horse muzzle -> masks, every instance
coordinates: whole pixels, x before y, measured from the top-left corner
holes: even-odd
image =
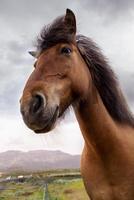
[[[57,105],[53,105],[53,107],[49,106],[47,103],[46,97],[41,93],[38,93],[33,96],[26,99],[25,100],[25,95],[21,100],[21,104],[20,108],[23,119],[26,125],[36,133],[44,133],[48,132],[53,129],[57,118],[58,118],[59,114],[59,106]]]

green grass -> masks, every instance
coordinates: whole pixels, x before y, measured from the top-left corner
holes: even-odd
[[[81,180],[80,174],[78,170],[56,170],[54,171],[47,171],[43,172],[33,173],[31,178],[26,179],[24,182],[17,182],[19,183],[14,182],[0,183],[0,187],[2,186],[3,190],[0,190],[0,200],[42,200],[45,195],[44,190],[45,192],[45,183],[47,182],[48,189],[45,194],[49,196],[49,200],[87,200],[89,199],[85,191],[82,179]],[[12,176],[16,177],[19,174],[13,174]]]
[[[68,181],[64,181],[62,182],[61,180],[61,183],[57,181],[57,184],[56,181],[52,183],[49,184],[48,189],[50,196],[51,197],[50,200],[87,200],[89,199],[85,191],[82,180],[80,179],[76,179]]]
[[[43,195],[44,191],[43,188],[42,188],[38,186],[34,186],[31,184],[24,182],[26,183],[9,183],[5,184],[5,190],[1,191],[0,194],[0,200],[41,200],[43,199]]]

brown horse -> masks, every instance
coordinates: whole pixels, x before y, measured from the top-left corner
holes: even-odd
[[[85,141],[85,144],[81,159],[81,171],[87,193],[92,200],[134,200],[134,119],[128,107],[120,89],[115,75],[104,57],[97,46],[87,37],[80,35],[76,35],[76,22],[74,13],[71,10],[67,9],[65,16],[59,17],[51,24],[43,28],[37,42],[37,52],[31,52],[37,59],[34,66],[35,68],[25,86],[21,100],[21,111],[24,121],[28,127],[37,133],[44,133],[53,129],[55,125],[57,118],[60,118],[69,106],[72,105],[78,122]]]

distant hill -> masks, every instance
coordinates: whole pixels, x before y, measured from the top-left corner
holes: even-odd
[[[72,155],[59,151],[54,151],[40,150],[36,150],[34,151],[25,152],[19,151],[8,151],[1,153],[0,154],[0,170],[1,172],[20,171],[36,171],[52,169],[66,169],[79,168],[80,166],[80,155]]]

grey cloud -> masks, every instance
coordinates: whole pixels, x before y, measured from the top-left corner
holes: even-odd
[[[7,50],[6,58],[9,62],[12,65],[10,66],[15,65],[22,65],[26,63],[26,61],[27,63],[29,59],[27,59],[28,50],[30,46],[30,42],[28,41],[14,41],[16,40],[12,41],[13,40],[9,41],[6,45],[8,49]]]
[[[38,27],[51,21],[56,16],[60,15],[65,13],[65,9],[68,7],[72,9],[77,13],[80,14],[84,14],[84,12],[88,12],[89,16],[92,13],[96,14],[93,16],[95,17],[99,16],[102,21],[103,16],[104,17],[106,21],[108,17],[112,20],[111,21],[117,20],[117,16],[125,17],[129,14],[131,15],[132,11],[134,11],[134,1],[132,0],[111,0],[113,1],[105,0],[87,0],[83,1],[79,0],[74,2],[70,0],[63,0],[61,4],[58,0],[54,0],[56,1],[50,0],[37,0],[39,1],[33,0],[20,0],[22,1],[14,0],[11,1],[7,0],[1,0],[0,3],[0,15],[1,19],[5,20],[7,24],[16,28],[17,31],[17,29],[22,30],[22,26],[24,28],[23,31],[27,31],[27,27],[29,32],[34,30],[35,31],[33,27]]]
[[[25,43],[20,41],[14,41],[16,40],[12,41],[9,41],[7,45],[7,47],[11,50],[15,52],[19,52],[20,53],[24,52],[24,47],[27,45]]]
[[[128,72],[124,72],[126,71],[120,73],[120,79],[123,90],[130,104],[133,104],[134,102],[134,88],[133,90],[134,82],[134,73]]]
[[[39,1],[33,0],[28,0],[30,1],[24,0],[19,1],[17,0],[11,0],[13,1],[5,0],[1,0],[0,5],[0,14],[3,19],[5,19],[10,22],[17,23],[20,21],[20,26],[22,22],[24,23],[23,25],[28,23],[31,24],[31,27],[39,21],[48,22],[49,19],[51,19],[60,13],[63,14],[62,12],[70,5],[71,7],[72,1],[70,0],[65,0],[61,3],[60,3],[59,0],[52,1],[54,0],[37,0]],[[30,28],[29,26],[29,30],[30,32]],[[9,18],[10,16],[10,20]]]
[[[31,65],[31,61],[33,60],[28,53],[29,48],[27,47],[30,47],[30,43],[28,42],[14,40],[10,40],[10,41],[5,42],[1,48],[5,49],[1,52],[0,69],[0,79],[1,81],[7,78],[8,76],[8,79],[10,74],[10,78],[14,75],[17,70],[29,65]]]
[[[112,15],[114,21],[114,19],[116,20],[115,16],[116,17],[124,13],[126,13],[130,12],[130,14],[133,9],[134,11],[134,1],[132,0],[110,0],[112,1],[106,0],[93,0],[95,1],[89,0],[87,0],[81,3],[82,4],[83,4],[85,9],[87,10],[90,9],[94,9],[94,11],[98,11],[99,13],[97,14],[101,14],[104,15],[102,14]]]
[[[6,42],[3,45],[4,52],[1,52],[0,69],[0,111],[9,112],[15,112],[18,105],[18,98],[19,98],[22,86],[24,83],[28,74],[30,74],[33,68],[32,66],[33,64],[33,58],[27,53],[29,44],[28,42],[13,40]]]
[[[33,0],[20,0],[22,1],[15,0],[9,1],[11,0],[1,0],[0,3],[0,24],[1,30],[0,39],[2,34],[5,39],[7,36],[7,40],[14,37],[26,37],[28,38],[26,39],[31,41],[35,39],[34,37],[38,34],[40,30],[44,25],[49,23],[57,16],[64,14],[67,7],[73,8],[72,4],[73,4],[72,0],[64,0],[59,5],[59,0],[55,0],[55,1],[51,0],[47,1],[48,0],[37,0],[39,1]]]

